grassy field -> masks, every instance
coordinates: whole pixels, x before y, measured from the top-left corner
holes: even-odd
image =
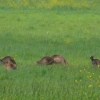
[[[89,57],[92,55],[96,58],[100,58],[100,12],[98,9],[88,10],[80,10],[60,8],[56,9],[56,8],[50,10],[40,9],[42,10],[36,9],[22,9],[4,8],[0,8],[0,58],[9,55],[14,57],[17,63],[17,70],[6,71],[3,66],[0,66],[0,100],[100,100],[100,68],[92,66],[91,62]],[[37,66],[36,61],[41,59],[43,56],[48,55],[52,56],[54,54],[61,54],[66,58],[70,65],[65,67],[60,65],[42,66]]]

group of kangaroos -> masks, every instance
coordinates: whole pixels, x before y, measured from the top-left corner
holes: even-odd
[[[64,66],[69,65],[69,64],[66,60],[62,55],[57,55],[59,54],[51,56],[46,56],[41,59],[42,60],[37,61],[37,64],[42,65],[49,65],[56,64],[60,64]],[[4,65],[5,69],[7,70],[16,69],[17,67],[17,66],[16,62],[13,57],[9,56],[7,56],[1,59],[0,60],[0,64]],[[91,56],[90,57],[92,64],[97,66],[100,65],[100,60],[99,59],[95,59],[93,58],[95,57]]]

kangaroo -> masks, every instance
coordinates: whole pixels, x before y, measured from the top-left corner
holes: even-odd
[[[93,65],[98,65],[99,67],[100,63],[100,60],[98,59],[94,59],[93,55],[92,57],[91,55],[90,58],[91,60]]]
[[[39,61],[36,62],[40,65],[50,65],[54,63],[54,61],[51,57],[47,56],[44,57]]]
[[[64,57],[60,55],[53,55],[52,57],[54,61],[55,64],[59,64],[66,65],[70,65],[68,63]]]
[[[16,63],[13,57],[9,56],[7,56],[2,59],[0,59],[0,64],[3,64],[7,70],[14,69],[16,69]]]

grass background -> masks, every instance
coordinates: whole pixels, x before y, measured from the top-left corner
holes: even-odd
[[[71,7],[69,10],[67,6],[56,6],[49,9],[46,8],[40,9],[41,8],[35,9],[25,7],[19,8],[7,7],[1,6],[0,9],[0,47],[1,45],[0,52],[0,58],[9,55],[14,57],[17,63],[17,70],[11,71],[6,71],[3,66],[0,66],[0,99],[3,100],[91,100],[100,100],[100,69],[97,67],[94,68],[92,65],[89,57],[93,54],[95,58],[100,58],[100,53],[99,55],[100,47],[100,18],[99,5],[94,8],[77,8]],[[54,54],[61,54],[66,58],[70,65],[65,67],[59,65],[45,66],[37,66],[36,61],[41,59],[43,56],[48,55],[52,56]]]

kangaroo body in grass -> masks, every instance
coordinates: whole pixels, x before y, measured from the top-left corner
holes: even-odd
[[[43,57],[40,61],[37,61],[38,64],[43,65],[49,65],[56,64],[69,65],[65,58],[63,56],[59,55],[53,55],[52,57],[48,56]]]
[[[92,60],[92,65],[100,66],[100,60],[98,59],[94,59],[94,56],[90,56],[91,62]]]
[[[54,61],[50,56],[46,56],[44,57],[39,61],[37,61],[37,64],[42,65],[50,65],[54,63]]]
[[[57,55],[53,55],[52,58],[53,59],[55,64],[68,65],[69,65],[69,64],[63,56],[59,55],[55,54]]]
[[[7,56],[1,59],[0,60],[0,64],[3,64],[7,70],[16,69],[17,65],[16,67],[16,63],[13,57],[9,56]]]

